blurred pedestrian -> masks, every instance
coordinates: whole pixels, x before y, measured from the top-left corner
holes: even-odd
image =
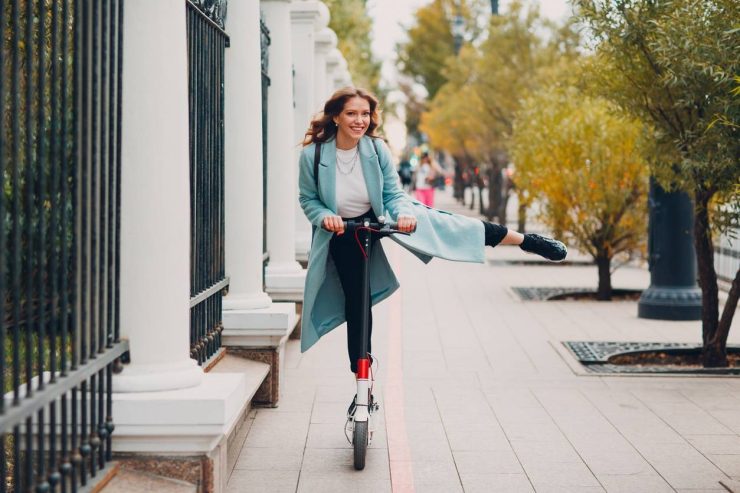
[[[425,152],[422,155],[419,166],[416,171],[415,182],[415,198],[420,202],[430,207],[434,206],[435,183],[438,173],[432,163],[429,154]]]
[[[399,165],[399,175],[402,186],[405,191],[410,191],[412,180],[413,168],[409,160],[404,158]]]

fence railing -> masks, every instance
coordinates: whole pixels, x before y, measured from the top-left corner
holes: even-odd
[[[260,18],[261,38],[261,77],[262,115],[262,141],[263,171],[262,175],[263,179],[263,222],[263,268],[269,258],[267,247],[267,165],[268,161],[267,157],[268,141],[268,94],[270,83],[270,79],[268,75],[269,61],[269,46],[271,42],[269,30],[264,21]]]
[[[3,35],[0,56],[0,321],[0,385],[5,395],[0,401],[0,491],[76,491],[111,460],[112,406],[112,369],[127,345],[119,340],[119,243],[121,63],[123,0],[78,1],[64,0],[8,0],[0,3],[0,31]]]
[[[730,234],[720,235],[715,246],[714,256],[715,268],[719,279],[728,283],[732,283],[740,266],[740,236],[735,232],[735,238],[731,238]]]
[[[217,352],[221,345],[222,319],[222,294],[229,284],[225,275],[224,246],[224,60],[229,38],[217,22],[194,3],[186,1],[187,16],[189,79],[190,177],[191,189],[191,313],[190,328],[191,356],[201,365]]]

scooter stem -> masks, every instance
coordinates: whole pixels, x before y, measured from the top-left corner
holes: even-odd
[[[368,379],[367,368],[369,363],[368,358],[369,323],[370,301],[369,268],[371,250],[371,235],[370,231],[366,229],[359,230],[360,240],[363,244],[366,255],[364,255],[361,281],[362,291],[361,317],[360,350],[360,358],[358,366],[358,378]],[[363,222],[366,228],[370,225],[370,221],[364,218]],[[364,374],[360,373],[361,365],[365,365],[365,370]]]

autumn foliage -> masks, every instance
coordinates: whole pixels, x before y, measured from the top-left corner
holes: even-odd
[[[607,300],[611,297],[611,261],[617,256],[632,257],[644,250],[646,235],[646,217],[647,167],[642,140],[644,126],[638,120],[624,115],[613,105],[602,99],[579,94],[575,88],[557,88],[538,92],[524,102],[515,122],[512,146],[517,184],[542,204],[540,219],[553,230],[565,235],[569,242],[593,257],[599,272],[598,299]]]

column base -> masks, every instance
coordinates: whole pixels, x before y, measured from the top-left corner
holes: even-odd
[[[223,310],[247,310],[267,308],[272,304],[272,300],[267,293],[261,291],[253,294],[245,294],[241,293],[229,294],[223,298]]]
[[[308,261],[308,256],[310,251],[311,243],[311,239],[310,230],[305,234],[301,234],[305,232],[296,232],[295,253],[295,258],[299,263],[304,264]]]
[[[277,347],[283,339],[290,335],[296,324],[295,303],[272,303],[268,308],[249,310],[226,310],[222,312],[223,320],[222,345],[229,347],[247,347],[254,348]]]
[[[296,308],[294,303],[273,303],[270,308],[258,310],[232,310],[223,312],[223,319],[224,329],[222,333],[222,345],[227,348],[228,354],[268,364],[270,368],[268,375],[254,396],[253,403],[271,407],[277,407],[284,377],[283,375],[285,343],[295,329],[298,318],[296,314]]]
[[[234,462],[234,453],[229,454],[229,441],[239,430],[249,410],[249,405],[258,387],[256,382],[262,382],[268,370],[268,366],[252,362],[248,372],[212,373],[204,375],[201,385],[188,389],[162,392],[114,393],[113,420],[116,427],[113,437],[113,451],[116,457],[135,469],[153,472],[200,485],[199,491],[225,491],[230,465]]]
[[[202,369],[197,365],[196,361],[188,358],[174,364],[164,365],[150,365],[133,363],[125,366],[123,372],[113,377],[113,393],[128,393],[170,391],[195,387],[201,384],[204,375]]]
[[[681,287],[651,286],[643,292],[638,303],[638,318],[681,321],[702,320],[702,298],[701,289],[694,287]]]
[[[303,297],[306,273],[297,262],[284,263],[286,264],[274,265],[268,264],[265,270],[265,289],[274,301],[302,301]]]

